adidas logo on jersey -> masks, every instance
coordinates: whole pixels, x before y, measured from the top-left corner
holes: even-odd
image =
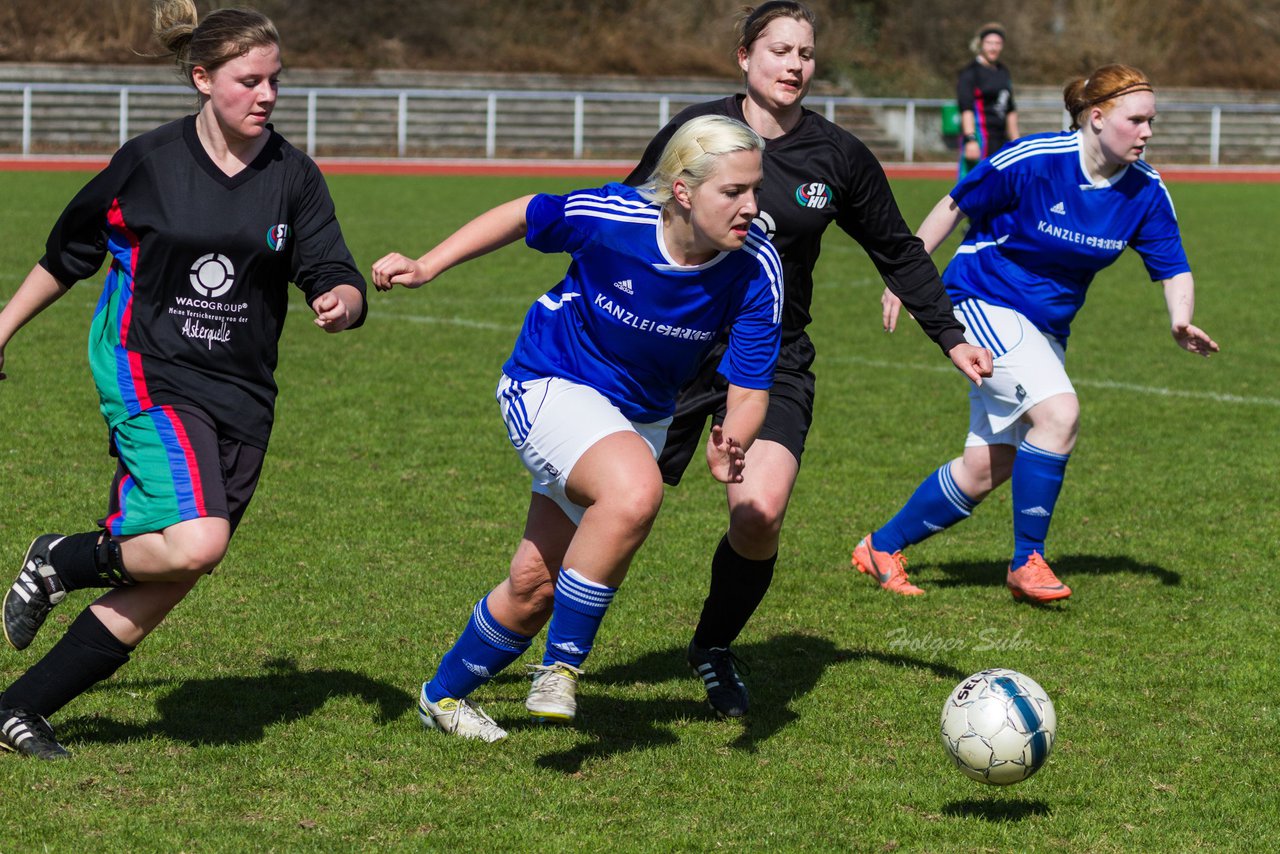
[[[1050,208],[1050,212],[1056,214],[1065,215],[1066,211],[1063,202],[1060,201],[1052,207]]]
[[[613,283],[613,286],[625,293],[631,295],[634,293],[631,279],[625,279]]]
[[[1037,506],[1020,511],[1022,515],[1026,515],[1036,517],[1049,517],[1051,513],[1041,506]]]

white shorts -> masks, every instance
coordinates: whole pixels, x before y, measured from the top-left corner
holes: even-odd
[[[971,344],[991,350],[994,356],[993,377],[983,379],[982,386],[970,386],[970,425],[965,447],[1001,444],[1019,445],[1030,426],[1019,419],[1032,406],[1058,394],[1075,394],[1075,390],[1065,370],[1065,352],[1061,342],[1037,329],[1028,319],[1016,310],[990,304],[977,299],[966,299],[955,306],[954,314],[966,327],[966,340]]]
[[[626,418],[619,409],[595,389],[560,378],[542,378],[531,381],[516,381],[503,374],[500,379],[496,395],[510,440],[533,478],[532,491],[552,499],[575,524],[579,525],[586,508],[569,501],[564,488],[573,467],[585,452],[604,437],[619,432],[631,432],[640,436],[649,446],[656,460],[663,447],[671,417],[652,423],[636,423]]]

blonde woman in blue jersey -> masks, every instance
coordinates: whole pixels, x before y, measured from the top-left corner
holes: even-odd
[[[505,738],[505,731],[467,697],[519,657],[550,620],[543,663],[532,666],[534,683],[525,706],[534,719],[568,721],[575,718],[577,682],[601,621],[657,514],[664,490],[656,458],[663,445],[679,389],[725,330],[731,343],[720,367],[730,383],[728,413],[705,447],[712,476],[723,483],[741,482],[745,454],[762,425],[779,348],[783,285],[780,259],[755,220],[764,141],[749,127],[726,117],[710,116],[689,123],[671,138],[650,181],[637,189],[618,183],[561,196],[541,195],[522,197],[481,215],[416,261],[394,252],[372,266],[377,288],[417,287],[462,262],[523,238],[529,246],[544,252],[568,252],[574,260],[562,282],[531,305],[496,393],[510,439],[534,481],[524,534],[510,565],[509,576],[476,604],[461,636],[420,691],[419,712],[425,727],[491,742]]]
[[[1194,285],[1170,196],[1157,171],[1141,160],[1156,113],[1154,90],[1140,70],[1111,64],[1065,86],[1064,103],[1073,120],[1071,131],[1027,136],[981,163],[935,206],[917,232],[929,251],[934,251],[966,216],[972,227],[942,277],[970,340],[994,352],[994,375],[980,387],[970,387],[970,424],[963,454],[929,475],[893,519],[857,544],[852,563],[893,592],[908,595],[924,592],[907,579],[903,549],[961,521],[997,486],[1012,479],[1014,552],[1005,581],[1015,600],[1042,603],[1068,598],[1072,591],[1055,576],[1045,559],[1045,541],[1079,426],[1079,402],[1063,364],[1070,325],[1095,274],[1115,261],[1127,246],[1139,253],[1153,281],[1162,282],[1174,342],[1189,352],[1208,357],[1220,348],[1205,332],[1193,325]],[[883,298],[885,329],[893,331],[902,304],[887,290]]]

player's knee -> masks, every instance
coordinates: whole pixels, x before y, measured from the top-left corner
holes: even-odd
[[[1052,427],[1054,434],[1060,438],[1074,440],[1079,430],[1079,407],[1072,406],[1061,408],[1053,414]]]
[[[739,502],[732,507],[730,514],[730,526],[736,540],[746,540],[763,543],[776,541],[780,534],[786,509],[786,502],[773,499],[769,496],[755,496],[748,500]]]
[[[631,495],[631,505],[634,524],[643,526],[646,531],[651,527],[659,512],[663,501],[664,493],[662,481],[660,476],[655,476],[647,480]]]
[[[656,468],[650,473],[629,479],[627,483],[618,485],[604,501],[613,524],[640,537],[647,535],[660,509],[663,498],[663,488],[661,478]]]
[[[1033,424],[1037,430],[1058,443],[1073,443],[1079,430],[1079,404],[1074,395],[1061,395],[1052,398],[1037,406]]]
[[[1036,422],[1036,431],[1027,437],[1030,443],[1056,453],[1065,453],[1075,446],[1075,436],[1079,433],[1080,423],[1078,415],[1067,412],[1057,411]]]
[[[224,557],[229,544],[229,536],[223,526],[213,525],[189,526],[178,535],[169,538],[169,560],[172,569],[198,576],[212,571]]]
[[[176,564],[174,568],[197,576],[212,572],[222,560],[226,552],[226,543],[220,545],[212,542],[201,542],[190,546],[180,551],[176,558]]]

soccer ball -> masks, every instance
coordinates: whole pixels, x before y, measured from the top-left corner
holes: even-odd
[[[946,701],[941,714],[941,737],[946,752],[961,772],[978,781],[995,785],[1007,785],[1027,779],[1040,768],[1050,754],[1056,736],[1056,715],[1053,704],[1041,686],[1027,676],[1013,670],[994,668],[977,673],[960,682]]]

